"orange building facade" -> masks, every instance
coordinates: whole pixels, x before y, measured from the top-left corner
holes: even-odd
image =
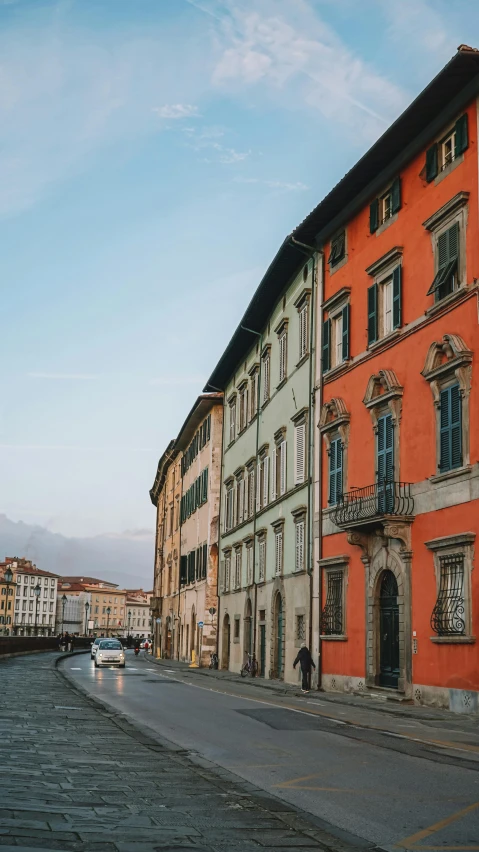
[[[319,409],[318,464],[322,492],[317,537],[320,685],[324,690],[368,693],[468,712],[479,710],[479,567],[476,563],[479,528],[479,369],[477,364],[479,303],[478,138],[479,53],[464,47],[296,232],[297,238],[322,249],[323,316],[317,333],[322,350],[322,397]]]

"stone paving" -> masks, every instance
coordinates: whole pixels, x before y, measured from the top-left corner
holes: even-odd
[[[338,831],[214,765],[155,737],[151,732],[132,725],[124,716],[104,708],[71,686],[56,666],[58,654],[47,653],[0,661],[0,852],[21,849],[25,852],[149,852],[164,850],[195,850],[199,852],[252,852],[266,849],[284,852],[316,850],[350,852],[354,849],[371,849],[371,845]]]

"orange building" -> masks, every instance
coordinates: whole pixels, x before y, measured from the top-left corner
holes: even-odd
[[[322,523],[317,523],[318,598],[321,687],[327,690],[371,693],[468,712],[479,709],[479,567],[475,566],[474,552],[479,528],[479,376],[475,353],[478,348],[479,271],[478,184],[479,53],[462,45],[452,60],[294,233],[297,239],[320,250],[322,256],[323,316],[318,332],[322,355],[323,396],[320,404],[318,470],[322,485]]]

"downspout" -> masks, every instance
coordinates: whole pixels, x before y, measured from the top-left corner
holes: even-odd
[[[314,534],[314,510],[313,497],[314,475],[314,443],[315,397],[316,393],[314,369],[314,360],[316,352],[315,341],[316,317],[316,297],[317,269],[316,256],[318,252],[317,248],[301,242],[291,236],[291,242],[311,258],[312,262],[312,286],[309,353],[310,351],[309,366],[308,422],[308,481],[307,504],[308,525],[307,546],[307,570],[309,578],[309,595],[310,599],[309,614],[308,647],[313,648],[314,589],[314,552],[313,548]],[[318,685],[320,682],[321,656],[319,652],[317,669],[318,675]]]
[[[253,496],[254,501],[253,530],[253,574],[254,596],[253,621],[253,653],[256,655],[257,619],[257,592],[256,569],[256,540],[257,518],[257,504],[256,497],[258,486],[257,478],[258,472],[259,428],[260,430],[260,410],[262,367],[262,348],[263,338],[262,333],[257,332],[245,326],[241,326],[242,329],[259,337],[259,364],[257,388],[256,415],[256,435],[255,458],[255,474],[254,478],[255,488],[255,492]]]

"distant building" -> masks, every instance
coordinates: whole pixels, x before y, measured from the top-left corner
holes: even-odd
[[[56,617],[56,629],[57,633],[64,632],[75,634],[88,635],[88,624],[90,619],[91,601],[91,592],[87,589],[87,585],[83,583],[65,582],[60,578],[58,585],[58,591]]]
[[[3,577],[6,568],[10,567],[14,575],[15,591],[15,601],[12,631],[14,635],[55,635],[55,620],[57,596],[57,587],[58,575],[40,569],[28,559],[13,557],[7,557],[4,562],[0,564],[0,572]],[[6,618],[10,618],[8,608]]]
[[[151,622],[150,601],[152,596],[152,592],[144,592],[142,588],[135,590],[126,590],[126,607],[125,628],[124,635],[134,636],[132,637],[142,636],[150,638],[152,634]]]

